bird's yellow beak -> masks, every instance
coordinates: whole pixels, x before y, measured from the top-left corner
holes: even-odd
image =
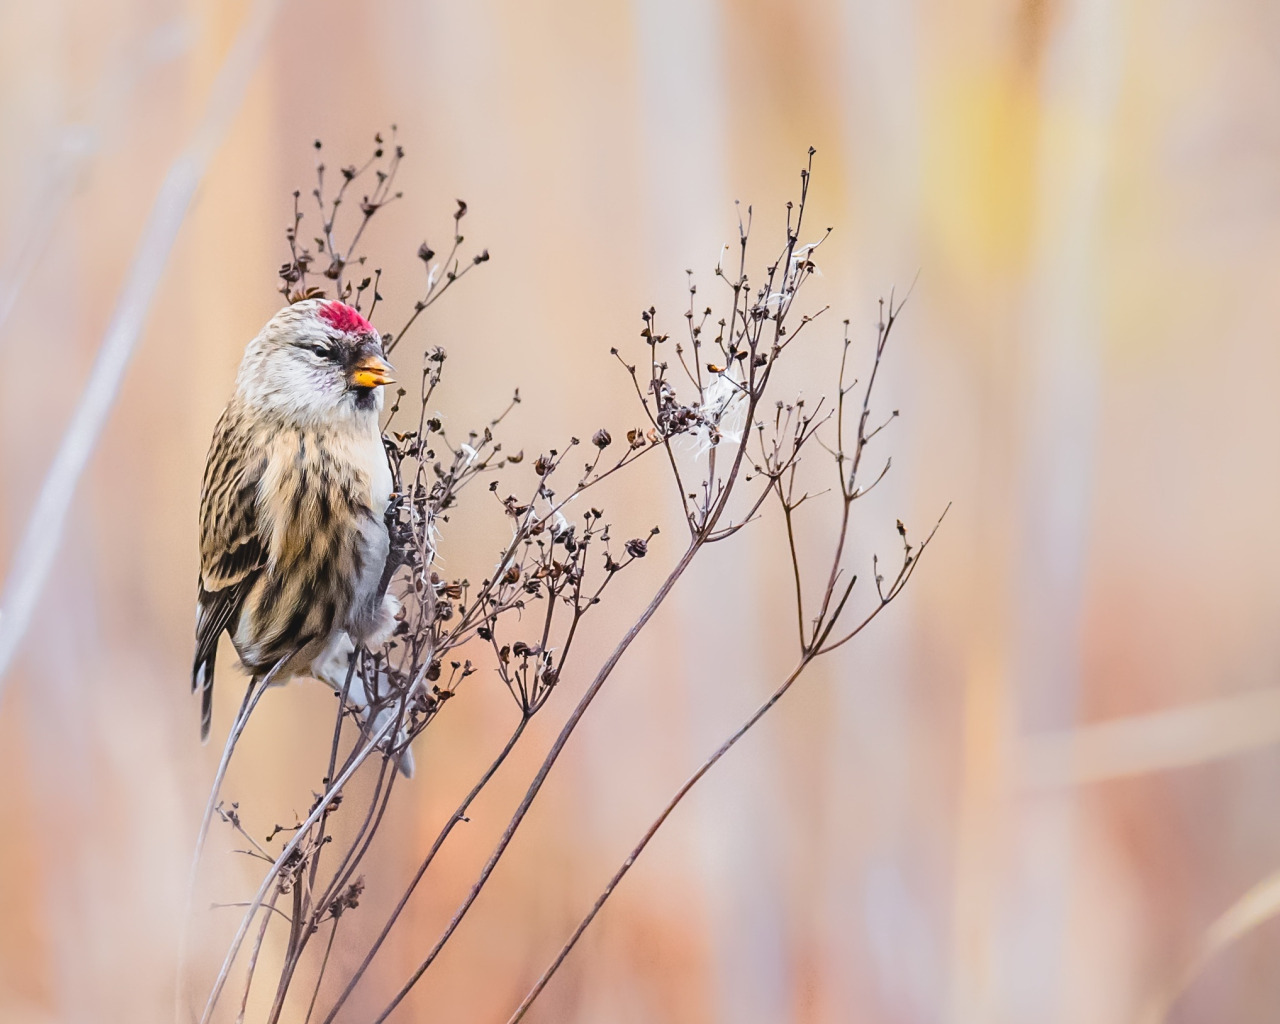
[[[348,376],[351,386],[361,388],[370,388],[395,383],[395,379],[391,376],[392,367],[383,360],[373,355],[369,355],[360,359],[351,369]]]

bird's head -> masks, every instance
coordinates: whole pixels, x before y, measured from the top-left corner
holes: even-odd
[[[376,417],[383,404],[382,385],[393,383],[392,368],[385,359],[379,334],[358,311],[342,302],[311,299],[289,305],[273,316],[246,349],[237,380],[237,390],[246,403],[265,412],[281,415],[292,421],[316,425],[334,425],[341,421]]]

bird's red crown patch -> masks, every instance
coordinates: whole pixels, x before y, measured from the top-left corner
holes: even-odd
[[[347,334],[373,333],[373,327],[356,309],[344,303],[337,301],[331,301],[321,305],[319,309],[319,316],[337,330]]]

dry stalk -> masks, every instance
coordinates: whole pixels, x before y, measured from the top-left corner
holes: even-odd
[[[687,528],[682,550],[638,617],[602,664],[567,717],[464,900],[409,977],[375,1019],[385,1021],[435,962],[490,879],[574,732],[625,654],[704,547],[733,537],[776,499],[785,523],[795,585],[800,655],[796,667],[768,700],[704,762],[664,808],[512,1018],[523,1016],[641,852],[689,790],[776,704],[814,659],[849,642],[901,593],[933,535],[913,548],[902,525],[903,563],[887,585],[874,561],[877,600],[861,620],[843,623],[855,580],[844,577],[852,505],[882,479],[889,465],[865,488],[859,480],[864,451],[883,427],[869,428],[871,392],[899,306],[891,298],[851,441],[845,441],[847,326],[834,404],[777,401],[774,369],[818,314],[801,315],[793,308],[803,283],[816,272],[813,243],[802,242],[813,150],[795,204],[788,204],[784,243],[757,277],[748,271],[751,210],[739,218],[736,269],[715,268],[724,286],[722,314],[700,307],[692,278],[682,339],[660,332],[656,309],[641,314],[648,359],[632,364],[614,349],[638,401],[642,425],[595,431],[585,445],[577,438],[528,460],[498,438],[507,416],[521,400],[518,390],[502,413],[462,438],[450,435],[433,406],[448,356],[442,348],[426,346],[412,414],[401,409],[409,391],[400,388],[387,416],[384,439],[396,491],[386,519],[393,543],[382,581],[402,601],[403,619],[385,647],[354,652],[339,699],[322,786],[304,820],[276,828],[259,844],[244,828],[238,803],[224,812],[215,792],[209,803],[251,844],[246,853],[271,865],[246,910],[211,990],[200,1022],[211,1021],[254,921],[261,916],[239,1005],[246,1007],[259,952],[273,921],[288,921],[283,964],[266,1021],[281,1020],[313,935],[325,934],[305,1014],[331,1024],[353,995],[443,846],[550,700],[567,669],[589,612],[605,599],[617,575],[648,554],[659,530],[618,542],[602,509],[580,502],[575,522],[565,516],[570,504],[654,451],[663,453]],[[332,1004],[321,994],[341,918],[357,908],[365,884],[359,870],[393,808],[392,797],[410,746],[476,672],[480,649],[516,706],[516,722],[503,746],[447,820]],[[297,192],[280,290],[289,300],[332,294],[374,316],[381,274],[357,248],[370,220],[400,195],[392,189],[403,154],[393,129],[364,163],[342,167],[336,177],[319,161],[311,196],[320,225],[309,246],[303,239],[304,205]],[[796,490],[802,455],[817,443],[831,454],[840,482],[843,516],[811,618],[805,615],[805,574],[796,554],[794,515],[810,496]],[[479,581],[439,571],[451,516],[478,492],[508,534],[494,565]],[[445,256],[421,244],[426,281],[401,330],[383,336],[388,350],[401,342],[430,307],[459,279],[488,259],[487,250],[463,256],[465,203],[458,201]],[[348,785],[370,760],[368,792],[349,797]],[[251,692],[232,732],[239,737],[258,698]],[[359,192],[359,216],[344,225],[342,212]],[[579,451],[591,451],[578,470],[569,467]]]

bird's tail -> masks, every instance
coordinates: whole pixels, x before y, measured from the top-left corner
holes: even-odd
[[[201,691],[201,712],[200,733],[201,743],[207,742],[211,728],[213,684],[216,655],[216,644],[203,659],[197,660],[193,668],[192,683],[192,692]]]

